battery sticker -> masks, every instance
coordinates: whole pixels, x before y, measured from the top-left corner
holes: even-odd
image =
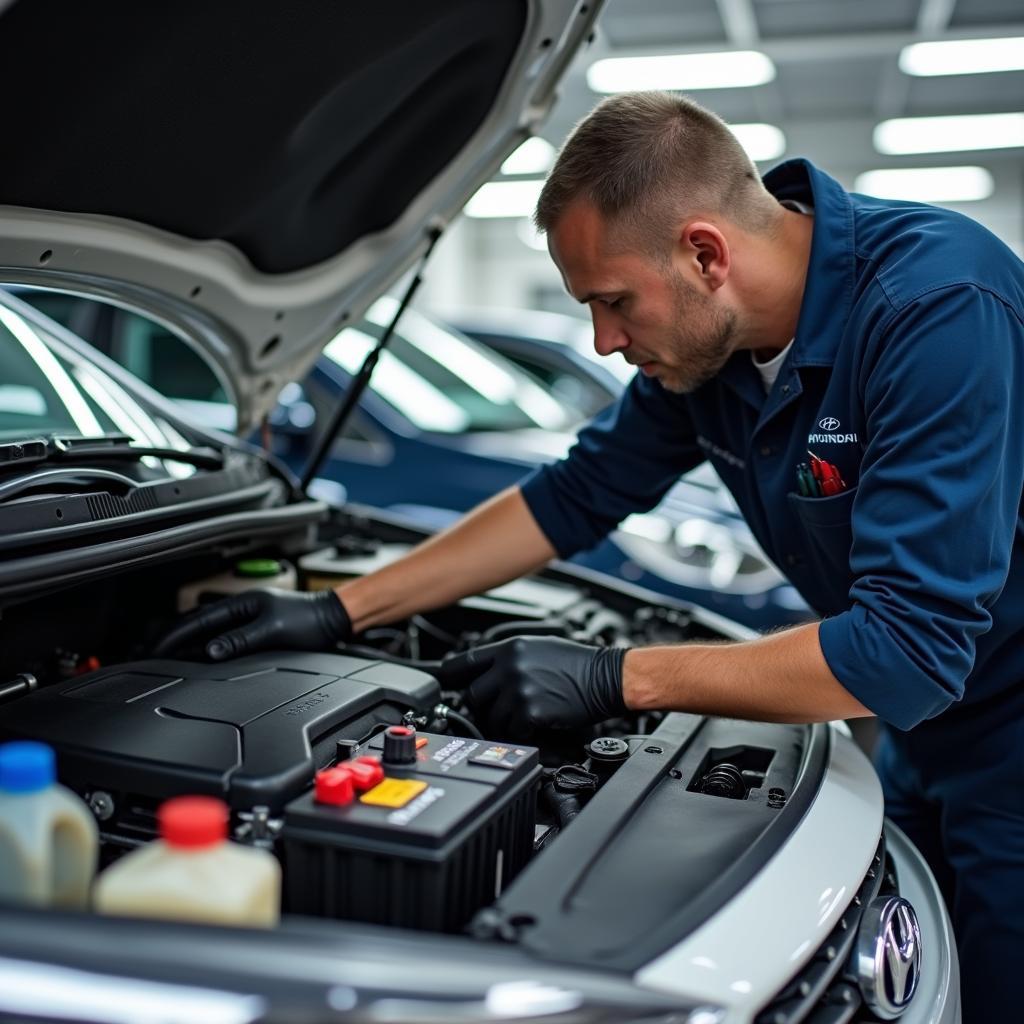
[[[471,756],[480,746],[479,742],[463,739],[453,739],[433,753],[431,760],[438,763],[441,771],[446,772],[457,766],[464,760],[468,759],[472,760]]]
[[[392,811],[386,816],[389,823],[398,826],[406,826],[433,804],[444,797],[446,791],[439,787],[432,786],[417,797],[405,808]]]
[[[530,751],[526,749],[501,745],[493,745],[486,748],[478,755],[470,758],[470,762],[504,768],[513,769],[529,757]]]
[[[402,808],[427,788],[427,783],[422,781],[393,778],[385,778],[381,783],[366,792],[359,798],[361,803],[377,806],[392,808]]]

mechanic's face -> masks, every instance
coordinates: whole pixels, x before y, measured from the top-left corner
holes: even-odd
[[[588,203],[578,202],[570,206],[549,235],[549,249],[570,295],[589,306],[594,326],[596,352],[605,356],[619,352],[626,361],[674,392],[689,393],[716,376],[736,347],[736,313],[703,284],[698,271],[695,284],[689,280],[699,263],[681,258],[662,264],[648,254],[611,244],[610,233],[601,215]]]

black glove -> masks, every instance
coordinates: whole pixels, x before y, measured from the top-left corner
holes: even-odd
[[[571,729],[625,714],[626,708],[622,694],[622,668],[625,650],[620,648],[597,648],[558,638],[519,637],[480,647],[444,660],[438,677],[445,688],[460,689],[468,685],[467,699],[476,714],[484,718],[491,733],[515,740],[526,739],[538,729]]]
[[[270,648],[324,650],[352,636],[351,620],[336,592],[329,589],[313,593],[264,588],[251,590],[201,607],[185,617],[157,645],[155,653],[158,657],[166,656],[177,649],[205,642],[205,651],[210,660],[219,661]]]

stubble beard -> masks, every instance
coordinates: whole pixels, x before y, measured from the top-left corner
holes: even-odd
[[[677,276],[672,279],[673,301],[673,324],[666,347],[671,361],[658,366],[657,378],[665,389],[678,394],[691,393],[714,378],[721,370],[732,354],[736,328],[736,315],[733,310],[717,308],[713,302]]]

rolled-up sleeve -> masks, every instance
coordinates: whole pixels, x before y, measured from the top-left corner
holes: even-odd
[[[1024,425],[1021,404],[1024,393],[1024,326],[1013,310],[995,294],[967,285],[943,288],[921,296],[893,315],[869,351],[861,382],[868,437],[852,513],[852,529],[850,610],[820,623],[820,640],[825,659],[836,678],[877,716],[903,730],[937,714],[962,697],[974,664],[977,638],[992,626],[990,609],[1006,582],[1024,485]]]
[[[630,514],[653,508],[681,474],[699,464],[705,458],[697,443],[683,397],[670,393],[655,381],[637,374],[619,401],[608,408],[580,432],[577,441],[563,461],[537,469],[520,484],[522,493],[536,521],[561,558],[565,558],[596,544]]]

